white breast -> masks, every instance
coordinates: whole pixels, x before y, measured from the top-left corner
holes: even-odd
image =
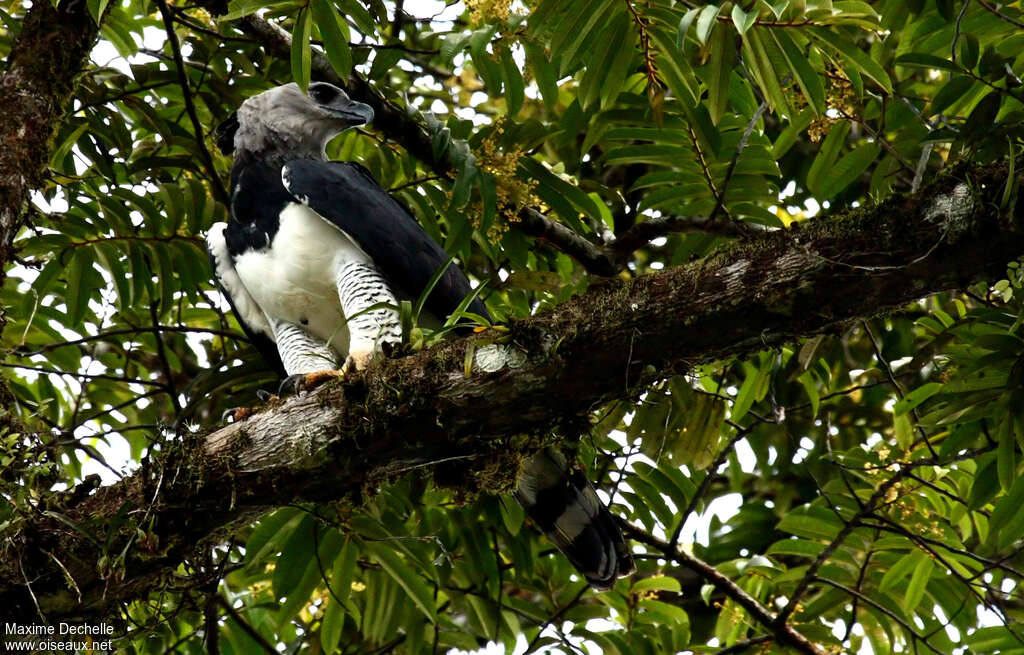
[[[335,272],[347,261],[371,262],[370,258],[343,232],[305,206],[291,202],[280,214],[280,226],[269,247],[261,251],[249,251],[235,258],[235,267],[241,280],[253,298],[268,316],[304,326],[312,334],[330,343],[340,354],[347,351],[348,333],[343,324],[343,315],[335,281]]]

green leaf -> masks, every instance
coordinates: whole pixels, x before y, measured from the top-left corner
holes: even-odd
[[[809,507],[799,511],[792,511],[783,516],[777,525],[777,529],[803,538],[830,540],[836,536],[843,526],[837,517],[829,511],[822,508]]]
[[[631,593],[640,593],[650,591],[668,591],[677,593],[681,593],[681,584],[676,578],[665,576],[655,576],[636,581],[631,588]]]
[[[285,540],[293,533],[295,528],[305,515],[300,509],[293,507],[283,507],[263,517],[256,525],[245,544],[247,566],[261,562],[281,548]]]
[[[810,27],[807,31],[829,49],[841,55],[860,72],[871,78],[883,88],[889,94],[893,94],[892,81],[881,65],[876,62],[859,48],[831,30],[821,27]]]
[[[402,51],[395,49],[389,49],[385,50],[379,50],[375,53],[368,76],[371,80],[386,83],[389,75],[392,70],[402,58]]]
[[[905,414],[933,396],[943,389],[943,383],[934,382],[927,383],[909,392],[899,401],[893,406],[893,414],[898,415]]]
[[[915,570],[920,562],[930,558],[924,553],[915,549],[903,556],[894,564],[889,569],[882,577],[878,587],[879,591],[886,592],[892,589],[914,570]]]
[[[505,95],[508,108],[508,114],[513,115],[517,114],[523,105],[524,97],[524,82],[522,76],[509,48],[501,48],[501,62],[503,71]]]
[[[811,403],[812,411],[812,416],[817,416],[820,405],[820,395],[816,379],[811,371],[805,371],[798,378],[805,390]]]
[[[808,58],[804,56],[790,37],[786,30],[773,30],[769,32],[781,51],[795,79],[803,92],[808,104],[817,115],[823,115],[827,108],[825,93],[821,80],[821,76],[811,68]]]
[[[680,102],[691,107],[697,103],[698,91],[698,85],[688,62],[681,51],[675,45],[674,40],[660,30],[651,27],[648,33],[659,54],[656,65],[658,72],[668,87]]]
[[[772,363],[770,359],[766,361],[762,359],[757,366],[745,364],[745,379],[730,410],[730,418],[734,421],[738,421],[743,418],[755,402],[759,401],[765,397],[771,377]]]
[[[129,279],[121,261],[123,254],[114,243],[108,242],[96,243],[95,249],[100,264],[108,271],[117,291],[117,305],[119,310],[123,311],[132,306],[131,288]]]
[[[322,620],[320,637],[324,652],[330,653],[335,652],[341,637],[346,612],[346,608],[356,566],[358,549],[352,539],[346,539],[341,551],[335,560],[330,574],[329,595],[325,612]]]
[[[1019,636],[1015,631],[1007,630],[1005,626],[982,627],[966,637],[965,642],[970,646],[973,653],[984,653],[1011,652],[1019,650],[1020,644]]]
[[[387,545],[370,542],[366,544],[366,550],[372,554],[375,559],[401,587],[419,610],[432,622],[437,622],[436,609],[433,598],[433,593],[424,580],[422,576],[411,569],[406,562]]]
[[[315,558],[313,531],[316,526],[312,515],[306,513],[295,526],[288,538],[276,563],[272,580],[272,586],[275,598],[290,597],[303,578],[309,565]]]
[[[911,447],[915,438],[913,425],[907,414],[899,414],[894,416],[894,434],[898,446],[904,450],[909,450]]]
[[[598,45],[592,37],[603,24],[609,11],[619,11],[619,5],[600,0],[585,0],[585,4],[581,11],[572,18],[572,24],[567,29],[559,30],[550,44],[551,51],[559,54],[562,64],[560,72],[563,75],[567,74],[569,68],[574,62],[578,53],[583,54],[593,51]]]
[[[688,10],[679,21],[676,38],[676,46],[683,50],[686,36],[697,17],[703,8],[693,8]]]
[[[822,194],[827,178],[828,172],[834,164],[850,130],[849,122],[832,123],[831,128],[807,174],[807,187],[817,196]]]
[[[715,26],[711,39],[709,65],[709,72],[705,80],[708,90],[708,107],[712,122],[717,126],[725,112],[730,89],[730,80],[736,61],[735,43],[731,33],[725,24]]]
[[[895,61],[896,65],[929,69],[945,70],[950,72],[959,73],[963,72],[963,68],[957,64],[947,59],[924,53],[907,53],[898,57]]]
[[[957,75],[951,79],[933,96],[929,105],[927,115],[931,116],[941,113],[948,107],[968,96],[976,84],[975,80],[969,77]]]
[[[816,558],[826,546],[822,543],[796,538],[790,538],[778,541],[772,544],[765,553],[769,555],[794,555],[811,559]]]
[[[302,8],[296,17],[292,32],[291,57],[291,70],[293,81],[297,83],[305,94],[310,80],[311,68],[311,59],[310,40],[312,21],[312,13]]]
[[[451,205],[452,209],[459,209],[465,206],[469,202],[473,186],[479,171],[475,164],[476,159],[474,155],[468,154],[465,164],[458,173],[452,190]]]
[[[325,52],[333,68],[338,75],[344,78],[350,73],[352,66],[352,54],[348,44],[347,27],[333,5],[329,0],[312,0],[311,5],[312,14],[324,44]]]
[[[995,453],[981,457],[978,461],[978,470],[974,477],[967,503],[971,509],[980,509],[994,497],[999,489],[998,474],[996,468]],[[999,519],[1001,524],[1005,522],[1016,508],[1024,505],[1024,482],[1019,485],[1015,484],[1011,491],[997,504],[992,517]],[[1018,479],[1018,482],[1024,481],[1024,477]],[[1012,501],[1007,499],[1012,497]]]
[[[96,24],[100,26],[103,15],[109,4],[110,0],[87,0],[86,4],[90,14]]]
[[[720,449],[726,408],[725,403],[718,398],[709,395],[699,394],[692,397],[689,404],[690,410],[683,413],[685,417],[679,434],[671,445],[671,451],[676,461],[691,466],[695,470],[704,470],[713,462]]]
[[[934,561],[931,557],[923,556],[915,565],[911,579],[904,594],[903,603],[904,609],[909,612],[913,611],[920,603],[924,595],[925,589],[927,584],[930,580],[935,565]]]
[[[633,41],[630,18],[623,12],[617,12],[612,15],[604,32],[600,38],[606,45],[599,54],[597,61],[589,65],[581,85],[582,105],[585,109],[593,105],[595,100],[599,100],[602,108],[610,106],[619,95],[635,58],[633,50],[627,46]]]
[[[518,535],[523,525],[525,518],[525,512],[521,504],[513,500],[506,501],[507,496],[501,499],[501,515],[503,524],[505,528],[510,534],[514,536]]]
[[[306,534],[309,559],[305,561],[299,559],[283,562],[285,555],[284,551],[277,565],[294,566],[298,569],[297,575],[294,571],[291,577],[298,577],[298,581],[292,586],[285,601],[277,611],[276,621],[279,629],[290,621],[305,607],[310,604],[315,588],[323,584],[327,566],[334,560],[340,550],[343,538],[339,532],[332,528],[324,529],[314,522]],[[298,538],[304,534],[301,525],[292,538]],[[278,571],[275,567],[275,581]]]
[[[639,604],[641,612],[641,618],[652,619],[654,623],[665,625],[670,625],[689,626],[689,619],[685,610],[678,606],[658,600],[644,598]]]
[[[782,131],[772,145],[771,155],[773,159],[778,160],[790,150],[796,143],[799,136],[810,124],[814,117],[814,111],[809,107],[802,110],[797,116],[792,118],[790,122]]]
[[[557,67],[547,59],[542,49],[528,42],[524,46],[526,51],[528,64],[533,73],[534,79],[541,93],[542,98],[547,109],[552,110],[558,102]]]
[[[827,199],[835,196],[855,181],[878,157],[882,149],[877,143],[870,143],[856,148],[841,158],[831,169],[821,192],[820,199]]]
[[[78,127],[71,132],[53,151],[50,158],[50,166],[56,168],[60,166],[63,159],[80,138],[91,126],[89,122],[82,122]]]
[[[1013,518],[1024,506],[1024,476],[1017,478],[1003,496],[997,500],[991,515],[990,522],[993,528],[993,534],[1002,533],[1011,522]],[[976,480],[984,473],[992,474],[991,469],[977,473]],[[1000,484],[993,482],[991,486],[998,490]],[[1020,538],[1020,532],[1011,536],[1015,538]],[[998,452],[996,458],[998,461]]]
[[[962,131],[962,136],[975,138],[990,132],[998,114],[1002,103],[1002,94],[996,91],[988,93],[978,101],[965,121]]]
[[[1016,448],[1016,441],[1012,428],[1012,421],[1008,419],[1002,422],[998,431],[998,444],[996,460],[999,482],[1003,492],[1008,492],[1015,481],[1017,467]]]
[[[377,34],[376,25],[373,16],[364,8],[364,4],[362,0],[341,0],[339,4],[342,10],[342,15],[346,16],[353,20],[361,31],[368,36],[373,36]]]
[[[1001,550],[1005,550],[1020,540],[1022,535],[1024,535],[1024,504],[1017,507],[1017,511],[1012,516],[1004,525],[999,525],[993,524],[993,527],[998,528],[997,532],[998,534],[997,547]]]
[[[758,9],[756,8],[748,12],[743,10],[739,3],[733,5],[731,16],[733,22],[741,36],[745,34],[757,21],[759,13]]]
[[[92,268],[94,260],[93,249],[81,247],[73,249],[65,277],[67,282],[66,297],[68,316],[68,320],[71,325],[79,325],[83,322],[92,293]]]
[[[702,45],[707,43],[708,38],[715,23],[717,16],[721,10],[721,6],[713,4],[709,4],[704,6],[697,18],[696,23],[696,35],[698,40]]]
[[[954,8],[954,0],[935,0],[936,7],[939,13],[946,22],[950,22],[954,20],[956,14]]]
[[[747,32],[742,39],[744,60],[758,85],[775,113],[791,116],[793,112],[775,68],[774,61],[785,61],[784,57],[778,49],[773,41],[765,41],[762,37],[764,29],[756,27]]]

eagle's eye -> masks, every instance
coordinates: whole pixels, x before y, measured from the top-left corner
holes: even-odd
[[[331,85],[327,84],[312,84],[309,88],[309,97],[318,104],[325,105],[332,103],[338,96],[339,90]]]

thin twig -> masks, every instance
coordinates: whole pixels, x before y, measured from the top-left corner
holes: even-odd
[[[1021,28],[1024,28],[1024,23],[1009,17],[999,12],[998,8],[985,0],[978,0],[979,4],[985,9],[1001,20]]]
[[[18,562],[20,571],[26,587],[32,599],[39,617],[45,622],[46,618],[41,609],[37,598],[25,571],[19,550]]]
[[[143,333],[152,333],[154,328],[146,327],[132,327],[111,330],[73,340],[45,344],[33,350],[25,350],[28,346],[17,349],[14,354],[23,357],[43,354],[58,348],[82,344],[115,336]],[[248,341],[248,337],[244,334],[235,331],[185,326],[158,326],[158,331],[162,333],[199,333],[222,337],[232,340]]]
[[[958,64],[958,43],[961,36],[962,21],[972,0],[964,0],[963,4],[955,22],[954,37],[951,44],[951,60],[954,64]]]
[[[199,120],[194,103],[188,80],[177,34],[174,28],[174,18],[165,0],[155,0],[159,9],[165,26],[168,42],[171,48],[176,66],[178,80],[181,87],[186,111],[191,121],[200,156],[210,182],[213,193],[217,200],[226,206],[229,202],[229,196],[217,170],[212,156],[205,142],[203,126]]]
[[[244,632],[255,641],[261,648],[265,652],[272,655],[279,655],[278,650],[268,643],[264,637],[250,625],[230,603],[218,593],[215,598],[220,605]]]
[[[566,612],[573,607],[588,590],[590,585],[584,584],[577,594],[571,600],[556,611],[556,613],[549,617],[545,623],[540,627],[536,636],[531,641],[526,649],[525,654],[531,653],[536,646],[544,631]]]
[[[924,144],[915,172],[911,187],[911,192],[916,193],[920,188],[934,144],[929,142]]]
[[[668,543],[671,549],[675,550],[684,525],[688,517],[695,512],[697,505],[701,500],[709,487],[715,473],[732,451],[738,441],[747,436],[753,428],[744,427],[737,430],[735,435],[720,451],[711,465],[706,468],[707,472],[694,493],[688,505],[680,515],[679,521]]]
[[[103,374],[95,374],[77,373],[61,370],[42,367],[30,366],[7,362],[0,362],[0,367],[14,368],[39,372],[70,376],[77,379],[102,380],[130,383],[163,388],[163,383],[148,380]]]
[[[935,653],[942,655],[947,655],[930,644],[926,637],[920,634],[897,614],[869,596],[861,592],[833,580],[824,578],[818,578],[817,581],[831,586],[844,592],[866,604],[868,604],[887,616],[903,628],[915,641],[919,641],[924,644]]]
[[[737,655],[743,653],[756,646],[773,642],[775,638],[771,635],[761,635],[737,642],[730,646],[715,652],[714,655]]]
[[[159,329],[159,317],[157,311],[158,301],[152,301],[149,306],[149,310],[152,323],[152,334],[155,342],[157,358],[160,362],[163,375],[165,379],[165,387],[176,415],[180,414],[182,408],[178,398],[178,393],[174,381],[174,376],[166,350]]]
[[[624,520],[619,518],[618,523],[625,533],[631,538],[659,550],[664,556],[695,572],[749,613],[755,621],[770,631],[774,636],[775,641],[806,655],[825,655],[824,651],[820,649],[805,636],[787,623],[781,616],[775,616],[771,611],[732,580],[704,561],[678,547],[672,549],[669,544]]]
[[[748,123],[743,133],[734,153],[721,184],[720,191],[716,203],[709,216],[709,221],[714,222],[717,218],[719,214],[724,208],[725,197],[739,159],[755,126],[768,107],[768,102],[766,98],[761,103]]]
[[[876,358],[888,378],[892,384],[897,394],[901,400],[905,399],[906,393],[895,376],[889,363],[884,357],[878,342],[873,334],[867,321],[860,321],[871,344]],[[916,409],[911,409],[911,415],[914,420],[915,428],[925,445],[928,449],[932,457],[937,457],[937,453],[934,449],[926,432],[919,424],[919,417]]]

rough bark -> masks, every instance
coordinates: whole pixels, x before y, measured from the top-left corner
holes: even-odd
[[[633,397],[654,381],[697,364],[841,329],[849,321],[882,313],[928,294],[1002,276],[1007,263],[1024,255],[1024,210],[1000,210],[1006,167],[954,171],[917,194],[751,239],[701,262],[628,281],[606,281],[547,314],[371,367],[363,377],[285,400],[252,417],[162,453],[129,478],[89,495],[80,494],[19,527],[0,559],[0,606],[28,621],[40,610],[50,621],[111,612],[118,603],[145,597],[185,559],[200,557],[208,543],[267,507],[303,500],[354,498],[373,492],[377,481],[413,470],[432,470],[436,479],[465,488],[500,489],[511,482],[517,458],[562,426],[569,435],[585,423],[590,410],[612,399]],[[124,519],[107,548],[83,535],[106,534],[118,512]]]
[[[52,138],[70,101],[76,80],[98,35],[98,27],[86,10],[86,2],[63,2],[55,9],[50,2],[35,2],[28,11],[7,59],[7,65],[0,77],[0,93],[4,106],[0,116],[0,266],[9,260],[11,244],[24,219],[24,210],[31,190],[42,187]],[[0,284],[4,274],[0,269]]]
[[[24,223],[30,191],[42,187],[52,138],[70,101],[76,80],[98,35],[98,27],[86,10],[86,2],[61,2],[56,9],[48,0],[32,4],[15,39],[0,78],[0,96],[3,106],[0,116],[0,286],[4,283],[8,263],[13,256],[12,242]],[[0,377],[0,433],[20,430],[13,416],[7,409],[15,406],[13,395]],[[0,333],[7,323],[4,307],[0,306]]]

